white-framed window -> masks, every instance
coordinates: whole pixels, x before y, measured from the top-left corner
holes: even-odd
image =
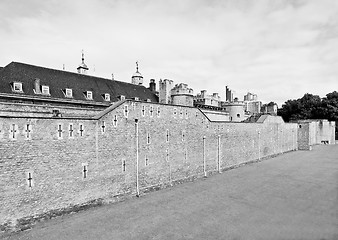
[[[79,128],[78,132],[80,137],[84,136],[84,127],[83,123],[79,123]]]
[[[153,106],[150,106],[150,111],[149,109],[150,117],[153,117],[153,111],[154,113]]]
[[[105,121],[102,121],[101,130],[102,134],[104,134],[106,130],[106,128]]]
[[[69,125],[69,138],[74,138],[74,130],[73,125],[71,122]]]
[[[14,124],[12,124],[10,125],[9,134],[9,139],[14,140],[18,139],[17,138],[18,132],[19,134],[18,125]]]
[[[93,95],[92,91],[86,91],[86,99],[89,100],[93,100]]]
[[[145,106],[143,104],[142,109],[142,115],[144,118],[145,114]]]
[[[104,96],[104,100],[106,101],[110,101],[110,94],[109,93],[105,93]]]
[[[88,176],[88,163],[82,163],[82,175],[83,179],[86,179]]]
[[[50,95],[50,93],[49,86],[45,85],[42,85],[41,88],[41,93],[45,95]]]
[[[31,171],[27,171],[26,174],[26,178],[27,186],[30,190],[34,185],[33,176],[33,172]]]
[[[150,144],[150,133],[148,131],[147,136],[147,144]]]
[[[124,115],[127,119],[128,117],[128,112],[129,114],[128,105],[124,105]]]
[[[117,127],[118,119],[117,120],[117,115],[114,115],[113,124],[114,127]]]
[[[121,101],[125,100],[125,96],[124,95],[120,95],[119,99],[120,97],[120,101]]]
[[[22,83],[20,82],[13,82],[12,89],[14,92],[23,92]]]
[[[149,164],[149,159],[147,155],[145,157],[145,166],[148,166]]]
[[[73,96],[73,94],[72,89],[68,88],[66,88],[65,91],[65,96],[69,98],[72,98]]]
[[[122,171],[125,172],[126,170],[126,162],[124,159],[122,162]]]
[[[25,138],[26,140],[30,140],[31,139],[32,125],[30,124],[26,124],[24,131],[25,131]]]
[[[57,135],[58,139],[62,139],[63,137],[63,133],[62,126],[63,128],[62,124],[58,124],[57,131]]]

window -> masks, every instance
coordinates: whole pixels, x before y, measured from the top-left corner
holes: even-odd
[[[150,111],[150,117],[153,117],[153,106],[151,106],[150,109],[149,113]]]
[[[120,97],[120,101],[121,101],[125,100],[125,96],[124,95],[120,95],[119,99]]]
[[[157,107],[157,116],[160,117],[160,107]]]
[[[86,99],[89,100],[93,100],[93,95],[92,91],[87,91],[86,94]]]
[[[22,83],[20,82],[13,82],[13,86],[12,90],[15,92],[23,92],[22,85]]]
[[[31,137],[32,125],[28,124],[26,124],[25,129],[25,135],[26,139],[31,139]]]
[[[79,125],[79,136],[82,137],[84,133],[84,126],[81,122]]]
[[[185,117],[188,118],[188,110],[186,109],[185,113]]]
[[[17,139],[18,129],[18,125],[14,124],[11,124],[9,132],[9,138],[13,140],[16,140]]]
[[[71,122],[69,125],[69,138],[74,138],[74,132],[73,125]]]
[[[147,144],[150,144],[150,133],[148,131],[147,136]]]
[[[42,87],[42,94],[46,95],[50,95],[49,86],[45,85],[42,85],[41,89]]]
[[[128,105],[124,105],[124,115],[127,119],[128,117],[128,112],[129,114]]]
[[[57,129],[58,134],[57,132],[58,139],[62,139],[62,135],[63,133],[62,128],[62,124],[58,124],[58,131]]]
[[[69,98],[72,98],[73,97],[72,90],[73,89],[67,88],[65,90],[65,96]]]
[[[105,127],[106,129],[105,123],[106,122],[102,121],[101,129],[102,133],[105,133]]]
[[[88,176],[88,163],[82,163],[82,173],[83,179],[86,179]]]
[[[110,94],[106,93],[104,95],[104,100],[106,101],[110,101]]]
[[[122,171],[125,172],[126,170],[126,162],[124,159],[122,162]]]
[[[117,115],[114,116],[113,125],[115,127],[117,127],[117,121],[118,123],[117,116]]]
[[[33,173],[30,171],[26,173],[26,179],[28,188],[31,189],[33,186]]]
[[[142,106],[142,115],[144,118],[145,114],[145,106]]]
[[[240,114],[237,114],[237,117],[240,118]]]

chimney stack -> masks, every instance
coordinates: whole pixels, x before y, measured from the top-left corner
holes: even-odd
[[[151,92],[155,93],[156,91],[156,86],[155,79],[150,79],[149,88]]]

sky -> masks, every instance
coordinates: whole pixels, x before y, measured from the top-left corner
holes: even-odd
[[[135,62],[139,61],[139,70],[144,78],[144,85],[148,87],[151,77],[157,82],[161,79],[171,79],[176,84],[185,83],[194,90],[195,95],[205,89],[209,94],[218,92],[223,100],[225,99],[225,85],[234,91],[234,96],[242,100],[247,92],[255,93],[264,104],[273,101],[280,106],[289,99],[298,99],[308,92],[323,97],[328,93],[338,90],[338,0],[67,0],[0,0],[0,66],[4,67],[13,61],[51,68],[75,72],[77,67],[81,62],[81,51],[84,50],[85,62],[90,69],[88,74],[111,79],[112,72],[116,80],[131,82],[131,77],[136,70]]]

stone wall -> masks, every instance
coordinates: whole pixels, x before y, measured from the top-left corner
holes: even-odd
[[[116,195],[141,193],[152,187],[161,187],[186,179],[205,176],[241,164],[297,149],[297,124],[278,123],[271,121],[260,123],[244,123],[210,122],[198,108],[133,101],[124,101],[105,110],[94,119],[68,118],[0,118],[0,190],[0,225],[2,229],[9,229],[33,217],[40,217],[49,212],[60,211],[95,201],[106,202],[112,201]]]
[[[298,122],[299,127],[298,128],[298,139],[299,149],[302,150],[311,150],[313,145],[320,144],[335,144],[335,123],[333,120],[332,122],[325,120],[303,120]]]

